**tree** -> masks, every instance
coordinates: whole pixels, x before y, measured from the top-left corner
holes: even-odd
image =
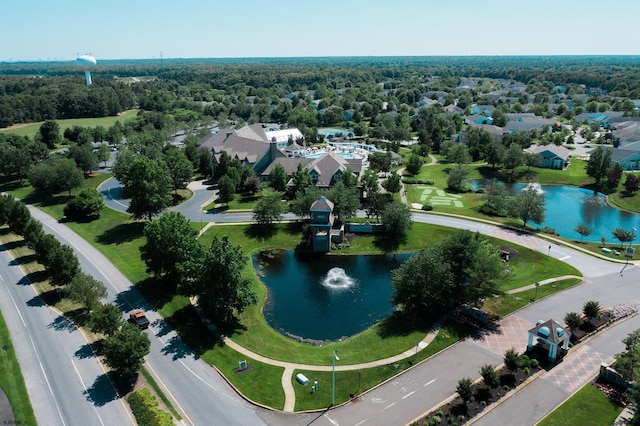
[[[150,341],[147,335],[134,325],[129,323],[124,323],[121,328],[112,335],[108,336],[103,342],[102,353],[104,357],[106,365],[115,370],[121,374],[132,374],[139,370],[142,365],[144,358],[150,351]]]
[[[568,312],[564,317],[564,321],[567,326],[572,330],[577,330],[581,326],[583,322],[579,314],[575,312]]]
[[[424,162],[419,156],[415,155],[411,155],[407,163],[406,168],[407,172],[414,176],[420,173],[421,168],[424,163]]]
[[[71,195],[71,190],[80,187],[84,179],[83,174],[78,168],[74,160],[62,158],[54,163],[54,167],[56,187],[58,190],[67,191],[69,196]]]
[[[511,348],[506,351],[503,359],[505,366],[509,372],[513,375],[518,370],[520,358],[518,353],[515,348]]]
[[[625,190],[628,194],[633,194],[640,189],[640,177],[637,175],[632,173],[628,173],[627,172],[626,177],[624,184]]]
[[[293,186],[290,189],[294,195],[304,191],[312,185],[312,179],[308,168],[304,167],[301,163],[299,163],[295,172],[293,172],[291,178]]]
[[[89,175],[92,171],[98,167],[98,160],[97,156],[93,153],[93,149],[91,144],[78,145],[77,144],[70,147],[68,152],[67,157],[75,161],[77,167],[83,172],[85,176]]]
[[[92,314],[90,320],[90,328],[93,333],[101,333],[111,337],[123,324],[122,315],[122,311],[115,305],[108,303],[106,304],[101,304],[93,308]]]
[[[244,191],[245,191],[251,195],[254,196],[258,193],[261,187],[260,179],[254,174],[250,176],[244,181],[243,187]]]
[[[170,204],[171,200],[169,193],[171,185],[171,179],[169,173],[165,167],[156,161],[144,156],[139,156],[133,160],[131,166],[123,180],[121,180],[126,189],[126,193],[130,198],[130,204],[127,210],[135,219],[147,218],[150,222],[153,218],[153,215],[160,213]]]
[[[234,182],[232,178],[227,175],[223,175],[218,181],[218,185],[219,197],[220,201],[227,204],[234,199],[234,196],[236,191],[236,187]]]
[[[466,164],[470,163],[472,159],[468,148],[466,144],[460,143],[454,143],[448,150],[446,155],[447,161],[451,163],[462,164]]]
[[[635,232],[633,231],[629,231],[623,228],[620,227],[615,229],[612,233],[613,237],[617,239],[621,244],[620,248],[622,249],[625,242],[632,242],[635,237]]]
[[[485,161],[493,166],[491,167],[495,169],[495,165],[503,163],[506,150],[505,146],[501,143],[497,141],[493,140],[485,147]]]
[[[465,403],[470,400],[474,393],[474,385],[472,379],[468,377],[466,377],[459,380],[456,389],[456,391]]]
[[[56,144],[61,141],[60,130],[59,124],[54,120],[48,119],[40,126],[39,131],[40,140],[46,145],[48,149],[54,149]]]
[[[500,379],[494,367],[490,364],[486,364],[480,367],[480,374],[486,386],[493,388],[498,386],[500,382]]]
[[[329,192],[327,196],[334,204],[334,213],[340,221],[347,219],[354,216],[356,212],[360,207],[360,202],[357,188],[347,188],[343,182],[338,182]]]
[[[375,171],[372,167],[368,167],[362,175],[361,180],[362,187],[367,197],[371,197],[379,192],[379,188],[378,177]]]
[[[582,224],[579,224],[574,228],[575,232],[576,232],[581,235],[581,243],[583,242],[583,238],[588,236],[592,234],[592,229],[586,225]]]
[[[29,248],[34,249],[39,239],[43,237],[44,233],[41,223],[37,220],[30,218],[27,222],[24,228],[23,236]]]
[[[12,201],[9,205],[7,216],[7,223],[11,229],[11,231],[17,234],[17,235],[24,236],[25,227],[31,219],[31,215],[28,209],[25,204],[20,201],[16,200],[11,198]]]
[[[481,299],[500,293],[500,289],[506,274],[500,251],[480,234],[461,230],[454,233],[439,244],[437,248],[448,264],[454,279],[454,286],[450,295],[455,304],[477,304]]]
[[[504,217],[508,215],[508,208],[511,197],[503,184],[495,180],[491,180],[484,186],[484,204],[480,207],[480,211],[485,214],[490,215],[500,216]]]
[[[401,178],[397,173],[392,173],[386,180],[382,182],[382,186],[388,193],[393,194],[399,193],[402,187]]]
[[[96,153],[96,158],[97,158],[99,162],[103,162],[104,163],[104,167],[106,167],[106,163],[111,157],[111,149],[108,144],[104,143],[103,143],[98,146],[98,149]]]
[[[507,149],[504,154],[502,163],[504,167],[512,172],[519,166],[523,164],[524,160],[524,154],[520,145],[513,143]]]
[[[385,152],[373,152],[368,155],[368,159],[371,167],[376,171],[385,173],[389,171],[391,166],[392,155],[390,151]]]
[[[530,152],[526,152],[522,155],[524,155],[524,163],[527,167],[527,171],[529,171],[531,166],[535,167],[539,166],[542,162],[542,157],[538,154],[537,154]]]
[[[268,225],[274,222],[281,220],[281,215],[287,211],[287,207],[285,203],[282,202],[283,193],[274,191],[271,189],[266,189],[262,192],[262,196],[256,204],[253,210],[253,219],[259,224],[264,225]]]
[[[599,185],[601,179],[606,175],[611,163],[611,156],[612,150],[604,148],[600,145],[590,153],[590,156],[586,166],[586,171],[587,175],[595,179],[595,184]]]
[[[100,213],[105,204],[102,194],[95,189],[91,188],[86,188],[81,190],[79,194],[67,203],[64,209],[64,214],[67,219],[72,220],[83,220],[92,217],[100,217]]]
[[[170,176],[174,193],[177,194],[177,190],[180,189],[185,188],[193,175],[193,166],[183,151],[173,145],[169,145],[171,148],[166,149],[163,158]]]
[[[391,301],[394,305],[401,305],[403,313],[418,320],[422,319],[431,315],[443,313],[451,307],[451,295],[454,285],[454,278],[446,259],[436,250],[416,253],[397,269],[392,272],[392,279],[393,295]]]
[[[394,201],[386,205],[382,214],[382,221],[385,226],[385,234],[387,238],[397,242],[398,243],[403,242],[406,238],[407,232],[412,228],[411,211],[407,206],[397,201]]]
[[[146,224],[143,233],[146,238],[146,243],[140,248],[141,256],[147,267],[147,272],[156,275],[167,275],[170,280],[181,280],[179,272],[179,265],[199,253],[200,246],[197,240],[197,231],[190,225],[190,221],[178,212],[164,212],[159,219]]]
[[[57,286],[64,285],[70,283],[73,279],[80,271],[79,262],[72,249],[66,245],[60,245],[56,247],[46,255],[46,267],[48,272],[49,272],[51,284]]]
[[[107,297],[107,289],[105,285],[90,275],[78,272],[66,287],[65,292],[70,299],[83,305],[87,310],[91,310],[100,303],[100,299]]]
[[[376,193],[367,198],[366,203],[366,212],[369,217],[375,217],[378,221],[384,210],[386,206],[390,204],[394,199],[387,193]]]
[[[607,185],[612,191],[617,189],[621,179],[624,172],[624,169],[620,163],[615,163],[607,170]]]
[[[287,188],[287,176],[286,172],[284,168],[281,164],[276,164],[272,169],[269,175],[269,185],[274,191],[281,192],[285,192]]]
[[[204,310],[215,318],[225,321],[230,321],[233,317],[235,312],[240,313],[248,306],[257,302],[257,296],[253,290],[250,279],[241,274],[247,263],[247,260],[240,246],[234,246],[226,235],[221,239],[215,235],[209,250],[204,251],[203,256],[199,259],[193,259],[191,267],[192,277],[182,283],[184,292],[190,295],[198,297],[199,304]]]
[[[545,201],[544,194],[540,192],[533,186],[530,186],[520,191],[513,199],[513,203],[511,205],[510,215],[523,220],[523,228],[530,221],[539,224],[545,220]]]
[[[113,176],[121,182],[121,183],[126,181],[128,177],[128,174],[137,155],[129,148],[125,148],[118,151],[115,161],[111,169]]]
[[[47,268],[51,265],[47,262],[49,262],[49,254],[55,251],[61,244],[53,235],[49,234],[44,234],[39,239],[35,241],[34,250],[36,254],[36,258],[38,262]]]
[[[467,192],[469,189],[469,185],[467,184],[467,180],[470,174],[469,166],[462,164],[458,164],[450,170],[449,174],[447,178],[447,185],[450,190],[454,192]]]
[[[583,313],[589,321],[598,318],[600,314],[600,306],[599,302],[592,300],[588,300],[590,301],[585,302],[583,306]]]
[[[347,167],[345,171],[341,174],[340,179],[341,182],[348,188],[356,188],[358,183],[358,178],[350,167]]]
[[[290,211],[299,217],[304,218],[310,218],[310,208],[313,203],[318,200],[321,194],[319,189],[313,186],[309,186],[303,191],[296,193],[296,197],[292,201],[290,205]]]

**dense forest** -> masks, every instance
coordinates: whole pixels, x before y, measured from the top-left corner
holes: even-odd
[[[558,86],[569,87],[568,95],[582,93],[596,87],[610,98],[598,99],[613,106],[615,98],[640,99],[640,56],[574,56],[524,57],[361,57],[229,59],[115,60],[101,61],[92,71],[94,84],[86,88],[80,68],[71,62],[37,63],[0,63],[0,127],[6,127],[12,124],[66,118],[111,116],[136,106],[146,110],[165,112],[169,109],[181,108],[190,120],[200,120],[204,116],[252,121],[267,121],[288,122],[291,114],[305,126],[332,124],[338,111],[363,109],[363,116],[371,117],[370,108],[382,110],[379,105],[387,103],[386,111],[414,114],[421,96],[428,91],[458,92],[462,79],[469,78],[519,81],[527,85],[527,92],[533,95],[543,93],[551,95]],[[303,117],[311,101],[303,99],[308,95],[324,103],[313,107],[329,117]],[[471,91],[471,102],[485,103],[482,97],[484,86]],[[454,95],[447,101],[454,102]]]

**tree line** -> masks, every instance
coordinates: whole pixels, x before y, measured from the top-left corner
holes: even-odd
[[[107,290],[104,284],[93,277],[81,271],[78,259],[70,247],[59,242],[53,235],[45,233],[41,223],[32,217],[26,205],[10,195],[0,195],[0,226],[8,226],[13,233],[22,237],[28,247],[34,251],[36,259],[45,269],[50,284],[71,300],[81,305],[84,312],[90,316],[89,325],[92,331],[106,336],[101,346],[101,353],[104,357],[106,364],[120,374],[131,374],[139,369],[145,356],[149,353],[150,343],[147,335],[143,333],[135,326],[122,320],[122,311],[114,305],[102,302],[107,295]]]

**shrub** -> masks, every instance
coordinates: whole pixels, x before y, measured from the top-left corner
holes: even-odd
[[[539,368],[539,361],[536,359],[531,359],[530,362],[530,367],[535,369]]]
[[[465,402],[470,400],[473,396],[474,389],[473,382],[468,376],[464,378],[460,379],[456,388],[456,391]]]
[[[600,311],[600,306],[599,302],[592,300],[585,302],[583,306],[583,314],[590,320],[594,319],[599,317]]]
[[[433,420],[434,424],[439,424],[441,421],[441,417],[436,415],[437,416],[434,416],[432,420]]]
[[[500,380],[498,375],[493,366],[489,364],[486,364],[481,367],[480,372],[485,384],[486,385],[493,388],[499,385]]]
[[[505,352],[504,359],[504,363],[506,367],[509,371],[512,374],[516,372],[519,366],[519,356],[515,348],[511,348]]]
[[[433,205],[429,203],[427,203],[422,205],[422,210],[425,211],[429,211],[433,210]]]
[[[519,363],[520,367],[523,368],[528,368],[530,365],[531,361],[527,354],[522,354],[524,355],[520,356]]]
[[[530,371],[529,367],[527,367],[523,368],[523,370],[524,374],[528,376],[530,375]]]
[[[159,409],[157,401],[148,388],[144,388],[130,394],[126,398],[136,419],[137,423],[141,426],[173,426],[172,416],[170,414]]]
[[[559,233],[553,228],[545,226],[545,227],[540,230],[540,232],[551,235],[558,236],[559,236]]]
[[[435,182],[431,179],[424,179],[413,177],[403,177],[402,181],[406,184],[417,184],[430,185],[434,185]]]

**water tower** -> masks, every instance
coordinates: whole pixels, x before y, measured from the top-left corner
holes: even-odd
[[[85,72],[86,85],[88,86],[91,85],[91,81],[90,68],[96,65],[96,59],[92,56],[88,54],[84,54],[77,57],[76,62],[79,66],[80,65]]]

